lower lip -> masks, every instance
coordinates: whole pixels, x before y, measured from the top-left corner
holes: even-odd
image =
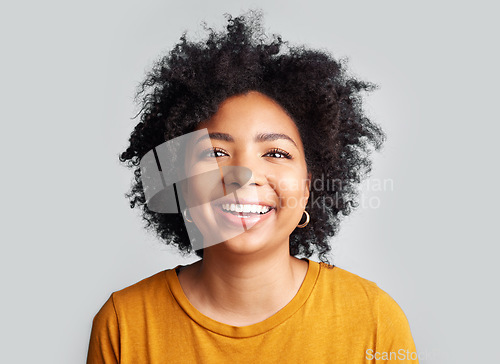
[[[224,222],[230,226],[234,227],[245,228],[245,230],[249,229],[258,223],[260,223],[268,219],[275,214],[275,210],[273,207],[267,214],[253,214],[247,217],[241,217],[228,212],[225,212],[219,204],[218,206],[214,206],[214,209],[219,216],[221,217]]]

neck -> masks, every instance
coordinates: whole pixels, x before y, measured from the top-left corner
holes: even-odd
[[[197,309],[207,316],[221,322],[246,325],[261,321],[273,315],[291,301],[298,291],[305,277],[308,263],[289,255],[288,251],[274,254],[265,251],[262,255],[256,254],[251,257],[244,254],[236,254],[219,251],[223,249],[206,249],[202,260],[194,264],[190,273],[186,272],[183,288],[188,298]]]

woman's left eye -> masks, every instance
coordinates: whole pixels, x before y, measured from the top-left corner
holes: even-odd
[[[265,155],[272,154],[277,158],[279,159],[283,158],[287,159],[291,159],[292,157],[289,153],[283,150],[276,148],[274,148],[265,154]],[[276,157],[277,156],[279,157]]]

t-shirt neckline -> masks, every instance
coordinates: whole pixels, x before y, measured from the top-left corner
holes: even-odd
[[[260,322],[245,326],[234,326],[222,323],[204,315],[193,306],[186,297],[178,279],[176,271],[181,265],[165,271],[165,276],[171,292],[178,304],[189,317],[198,324],[206,329],[224,336],[239,338],[254,336],[258,335],[270,330],[285,321],[301,308],[311,294],[319,275],[320,267],[319,263],[303,258],[308,264],[308,269],[305,277],[297,293],[287,305],[270,317]]]

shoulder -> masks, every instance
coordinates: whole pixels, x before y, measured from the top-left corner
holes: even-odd
[[[131,312],[138,312],[141,307],[152,307],[157,306],[158,301],[168,299],[172,297],[169,286],[167,276],[175,269],[169,269],[157,273],[122,289],[112,292],[108,299],[104,304],[96,316],[96,319],[102,319],[116,316],[118,320],[123,316]]]
[[[95,316],[93,320],[91,335],[88,354],[88,362],[96,363],[101,362],[117,363],[120,361],[121,345],[121,335],[125,336],[140,332],[147,326],[144,323],[147,318],[154,318],[158,316],[159,300],[169,296],[169,290],[166,276],[170,270],[166,270],[155,274],[127,287],[117,291],[113,292]]]
[[[399,341],[403,341],[410,346],[412,345],[411,332],[407,318],[400,306],[389,294],[373,282],[341,268],[337,267],[330,269],[322,267],[319,278],[322,285],[328,289],[334,297],[335,307],[352,312],[356,312],[356,315],[364,316],[375,324],[380,340],[390,341],[397,337]]]
[[[94,322],[94,326],[109,326],[110,325],[118,327],[122,330],[135,322],[137,324],[151,318],[157,317],[162,310],[175,305],[175,300],[172,295],[168,280],[168,276],[175,269],[169,269],[157,273],[120,290],[114,291],[109,297],[95,317]]]
[[[321,289],[326,290],[330,293],[334,293],[338,297],[342,296],[346,300],[352,299],[353,300],[375,302],[377,298],[383,291],[373,282],[339,267],[330,265],[323,263],[319,263],[320,267],[320,271],[318,277],[318,285]]]
[[[154,274],[135,283],[122,289],[113,292],[113,296],[117,299],[124,299],[143,296],[158,290],[160,288],[165,288],[167,284],[166,276],[174,269],[169,269]]]
[[[380,324],[392,321],[401,323],[406,322],[406,318],[402,310],[398,304],[387,292],[382,289],[374,282],[336,266],[333,267],[320,262],[320,271],[317,284],[319,289],[325,295],[331,295],[336,306],[346,309],[353,309],[362,310],[370,315],[376,321]]]
[[[141,307],[152,307],[157,306],[158,302],[167,302],[172,296],[169,285],[168,276],[172,274],[175,268],[162,271],[150,276],[122,289],[112,293],[110,299],[113,303],[117,312],[136,311]]]

